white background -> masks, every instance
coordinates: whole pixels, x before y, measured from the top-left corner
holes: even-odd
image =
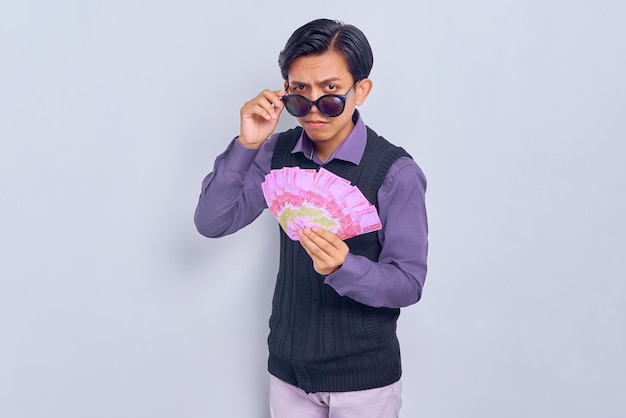
[[[291,33],[300,25],[318,17],[338,18],[364,30],[374,50],[373,92],[361,110],[367,124],[412,154],[427,175],[430,230],[429,273],[421,302],[403,310],[399,324],[404,366],[404,417],[447,418],[625,417],[626,341],[625,273],[626,195],[626,3],[618,0],[400,1],[321,1],[305,3],[273,0],[240,2],[176,1],[19,1],[1,0],[0,15],[0,416],[4,418],[148,418],[267,417],[267,322],[277,264],[277,225],[269,213],[233,236],[213,241],[197,234],[192,222],[202,179],[238,129],[239,106],[262,89],[282,87],[276,57]],[[280,129],[297,123],[285,113]]]

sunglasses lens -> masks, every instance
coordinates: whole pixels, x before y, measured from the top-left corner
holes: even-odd
[[[282,97],[286,110],[295,117],[304,117],[310,112],[312,104],[316,106],[320,113],[328,117],[335,117],[341,115],[345,108],[345,96],[331,95],[326,95],[321,97],[315,102],[311,102],[303,96],[295,94],[290,94]]]
[[[300,117],[304,116],[309,113],[310,109],[309,103],[307,101],[304,97],[297,95],[287,95],[283,97],[286,110],[291,114],[296,117]]]
[[[334,117],[339,116],[343,112],[344,108],[344,101],[341,100],[341,98],[334,96],[325,96],[319,99],[318,106],[318,110],[324,115],[330,117]]]

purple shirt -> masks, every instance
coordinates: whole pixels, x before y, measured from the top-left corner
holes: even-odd
[[[416,303],[420,299],[427,269],[428,232],[425,202],[426,179],[418,165],[409,157],[401,157],[391,166],[378,193],[379,217],[383,227],[377,234],[382,247],[378,261],[374,262],[365,257],[349,253],[341,267],[336,271],[325,277],[325,283],[333,287],[338,294],[349,297],[368,306],[398,308]],[[272,155],[279,134],[275,133],[266,140],[258,150],[245,148],[235,138],[224,152],[216,158],[213,171],[203,180],[201,192],[195,214],[195,223],[199,232],[208,237],[219,237],[232,234],[255,220],[267,206],[260,186],[270,171]],[[339,159],[359,164],[363,154],[367,139],[366,126],[359,115],[353,130],[324,163]],[[312,143],[304,132],[292,152],[303,152],[305,156],[320,165],[325,166],[314,153]]]

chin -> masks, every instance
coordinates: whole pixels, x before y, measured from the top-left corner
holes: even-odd
[[[318,134],[320,133],[304,131],[307,133],[307,136],[312,142],[317,143],[328,141],[330,139],[325,135],[320,135]]]

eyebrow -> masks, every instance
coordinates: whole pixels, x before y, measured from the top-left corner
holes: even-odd
[[[338,81],[341,78],[337,77],[332,77],[313,83],[319,85],[324,85]],[[303,82],[301,81],[294,80],[290,82],[289,81],[289,85],[303,85],[307,87],[310,87],[310,83]]]

